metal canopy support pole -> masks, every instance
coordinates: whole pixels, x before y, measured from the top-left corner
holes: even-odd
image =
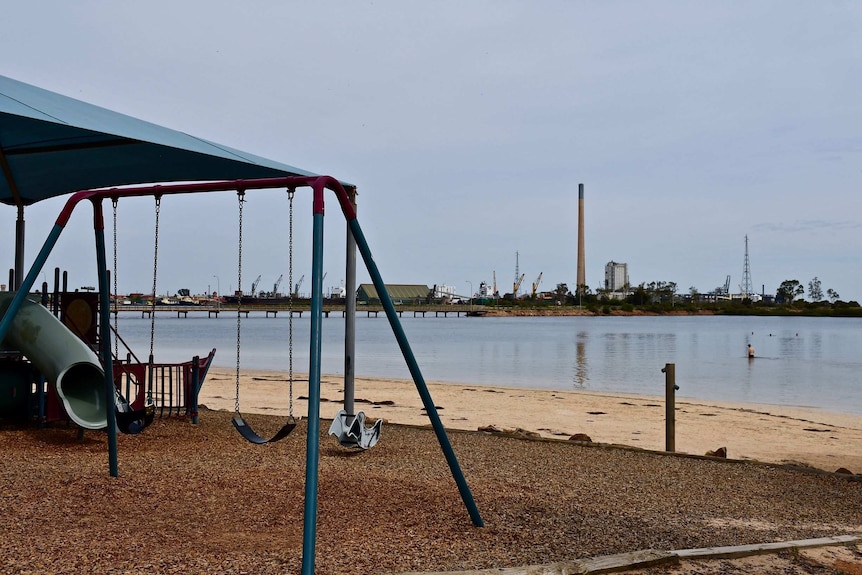
[[[16,222],[15,253],[14,270],[15,268],[14,281],[14,285],[9,288],[13,290],[20,290],[23,281],[24,259],[25,235],[25,230],[24,209],[22,205],[18,205],[18,214]]]
[[[391,327],[404,357],[438,440],[472,521],[475,526],[482,527],[484,524],[448,438],[428,389],[399,319],[397,312],[385,286],[357,219],[349,218],[350,228],[385,311]]]
[[[349,419],[355,415],[355,367],[354,363],[355,353],[356,299],[356,242],[350,230],[349,222],[346,224],[346,244],[345,317],[344,398],[344,409]],[[350,201],[356,210],[356,197],[355,188],[351,188],[347,192]]]
[[[24,205],[6,155],[2,149],[0,149],[0,168],[2,172],[17,206],[17,215],[15,235],[14,276],[9,288],[12,291],[20,290],[23,281],[25,236]]]
[[[105,377],[104,397],[107,420],[107,426],[109,461],[109,472],[112,477],[118,477],[118,462],[117,431],[115,409],[115,395],[113,377],[113,360],[111,352],[110,313],[110,305],[109,284],[104,232],[104,222],[101,199],[93,199],[98,281],[100,297],[99,308],[100,325],[99,330],[100,351]]]
[[[320,387],[322,339],[321,335],[322,313],[323,228],[324,208],[323,195],[324,189],[322,185],[314,185],[313,219],[313,244],[311,322],[308,407],[306,475],[305,488],[302,575],[313,575],[314,571],[317,511],[320,421]]]

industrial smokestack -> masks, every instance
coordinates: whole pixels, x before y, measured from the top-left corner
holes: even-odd
[[[580,183],[579,188],[578,213],[578,243],[577,266],[577,281],[576,291],[578,295],[586,284],[585,275],[585,258],[584,235],[584,184]]]

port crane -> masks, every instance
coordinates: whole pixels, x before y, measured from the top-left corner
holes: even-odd
[[[522,283],[524,279],[525,275],[523,272],[517,279],[514,284],[513,287],[513,297],[517,297],[518,292]]]
[[[298,298],[299,296],[299,290],[303,282],[304,278],[304,273],[296,283],[294,287],[293,297]]]
[[[250,292],[251,297],[254,297],[261,278],[259,274],[256,279],[254,281],[251,286],[251,294]]]
[[[272,297],[276,297],[278,294],[278,289],[282,281],[283,275],[282,273],[278,278],[274,284],[273,288]]]
[[[538,288],[542,278],[543,272],[540,272],[534,283],[532,285],[532,289],[531,294],[532,298],[536,298],[537,290]]]

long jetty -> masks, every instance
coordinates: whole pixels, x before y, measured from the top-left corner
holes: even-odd
[[[111,311],[113,314],[140,313],[142,318],[149,317],[153,314],[175,314],[179,318],[184,318],[190,315],[203,314],[210,318],[218,318],[220,314],[236,316],[238,307],[232,304],[210,305],[162,304],[154,305],[127,305],[112,305]],[[396,305],[396,311],[400,317],[410,313],[414,317],[441,317],[482,316],[487,313],[486,306],[478,305],[466,305],[404,304]],[[256,303],[242,306],[239,313],[247,317],[251,314],[262,314],[266,317],[276,318],[280,313],[284,316],[291,314],[296,317],[302,317],[303,313],[310,313],[310,305],[294,305],[292,309],[286,304],[269,305]],[[355,314],[376,317],[385,313],[382,305],[372,304],[359,304]],[[332,314],[342,317],[346,316],[345,306],[341,304],[323,305],[323,315],[328,318]]]

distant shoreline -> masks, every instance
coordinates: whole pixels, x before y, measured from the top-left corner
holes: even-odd
[[[582,316],[706,316],[720,315],[710,310],[689,311],[684,310],[665,312],[659,312],[644,310],[638,310],[626,311],[618,309],[613,309],[608,313],[598,312],[583,308],[561,307],[549,307],[545,308],[494,308],[485,310],[484,317],[540,317],[544,316],[553,317]]]
[[[581,316],[605,317],[610,316],[649,316],[653,317],[666,316],[741,316],[764,317],[819,317],[842,318],[862,318],[862,308],[831,309],[827,308],[802,309],[774,308],[756,308],[743,310],[681,309],[658,310],[650,309],[634,309],[628,310],[617,308],[595,310],[584,308],[576,308],[568,306],[549,306],[547,307],[514,307],[510,308],[486,307],[483,312],[482,317],[558,317]]]

